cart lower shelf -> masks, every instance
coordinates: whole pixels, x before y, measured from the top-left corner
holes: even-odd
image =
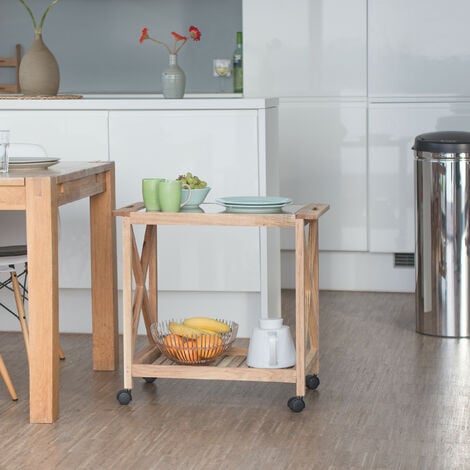
[[[246,381],[290,383],[299,383],[298,371],[295,366],[288,368],[253,368],[248,366],[246,362],[248,347],[243,345],[249,341],[245,339],[238,339],[230,349],[211,363],[202,365],[185,365],[179,364],[169,359],[154,345],[148,345],[135,354],[131,370],[132,377],[144,378],[148,383],[152,382],[157,378],[166,378],[210,380]],[[305,406],[302,395],[297,395],[289,399],[288,406],[294,411],[301,411]],[[319,384],[319,378],[313,374],[300,379],[308,389],[316,389]],[[131,389],[124,389],[118,392],[117,398],[121,404],[127,404],[132,400]],[[306,359],[305,369],[309,371],[317,358],[318,351],[311,350]]]
[[[181,365],[169,359],[161,353],[157,347],[149,345],[135,354],[132,366],[132,377],[148,377],[194,379],[251,381],[297,383],[297,371],[295,367],[282,369],[274,368],[252,368],[246,364],[247,346],[239,346],[240,342],[247,342],[242,339],[237,341],[228,351],[211,363],[202,365]],[[311,365],[316,358],[316,351],[312,351],[306,359],[305,369],[310,369]]]

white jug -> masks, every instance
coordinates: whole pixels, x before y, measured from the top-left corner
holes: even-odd
[[[258,368],[285,368],[295,366],[295,356],[296,356],[294,343],[288,326],[284,325],[282,318],[259,319],[259,327],[255,327],[253,331],[248,350],[247,361],[247,366]]]

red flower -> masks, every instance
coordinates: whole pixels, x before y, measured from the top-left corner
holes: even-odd
[[[198,28],[194,26],[189,26],[189,37],[187,37],[175,32],[170,32],[175,41],[171,49],[165,42],[156,39],[152,37],[148,34],[148,28],[146,27],[142,29],[141,35],[139,41],[141,43],[145,40],[149,40],[165,47],[170,54],[177,54],[184,45],[190,37],[194,41],[200,41],[201,36],[201,32]]]
[[[201,36],[201,32],[200,31],[197,27],[193,26],[190,26],[189,29],[190,37],[195,41],[200,41]]]
[[[141,36],[139,40],[140,44],[141,43],[145,40],[148,39],[148,28],[146,27],[145,26],[142,30]]]
[[[175,40],[179,41],[183,40],[187,40],[188,38],[179,34],[175,32],[171,32],[172,36],[176,39]]]

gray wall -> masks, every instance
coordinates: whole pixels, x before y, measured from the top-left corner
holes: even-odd
[[[187,92],[199,93],[220,91],[219,83],[212,75],[212,59],[217,58],[230,58],[235,48],[236,32],[242,30],[242,0],[62,0],[48,13],[43,32],[43,39],[58,60],[61,74],[60,92],[161,92],[160,74],[168,62],[168,53],[164,47],[147,41],[140,45],[138,41],[142,27],[147,26],[151,35],[170,44],[172,43],[171,30],[185,35],[189,25],[195,25],[202,31],[201,42],[188,42],[178,54],[178,62],[187,74]],[[27,12],[18,0],[0,0],[0,56],[11,56],[18,42],[27,50],[34,38],[32,23]],[[38,21],[50,0],[28,0]],[[14,82],[12,71],[0,68],[0,83]],[[230,86],[223,91],[232,91]]]

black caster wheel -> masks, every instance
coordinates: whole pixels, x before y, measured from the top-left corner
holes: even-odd
[[[314,390],[320,385],[320,381],[317,375],[307,375],[306,378],[306,385],[310,390]]]
[[[156,378],[154,377],[144,377],[142,378],[146,381],[145,382],[150,384],[154,382],[155,382]]]
[[[129,389],[121,389],[117,394],[117,399],[121,405],[128,405],[132,399],[131,390]]]
[[[296,412],[301,412],[305,407],[305,403],[302,396],[294,396],[289,399],[287,404],[291,411]]]

